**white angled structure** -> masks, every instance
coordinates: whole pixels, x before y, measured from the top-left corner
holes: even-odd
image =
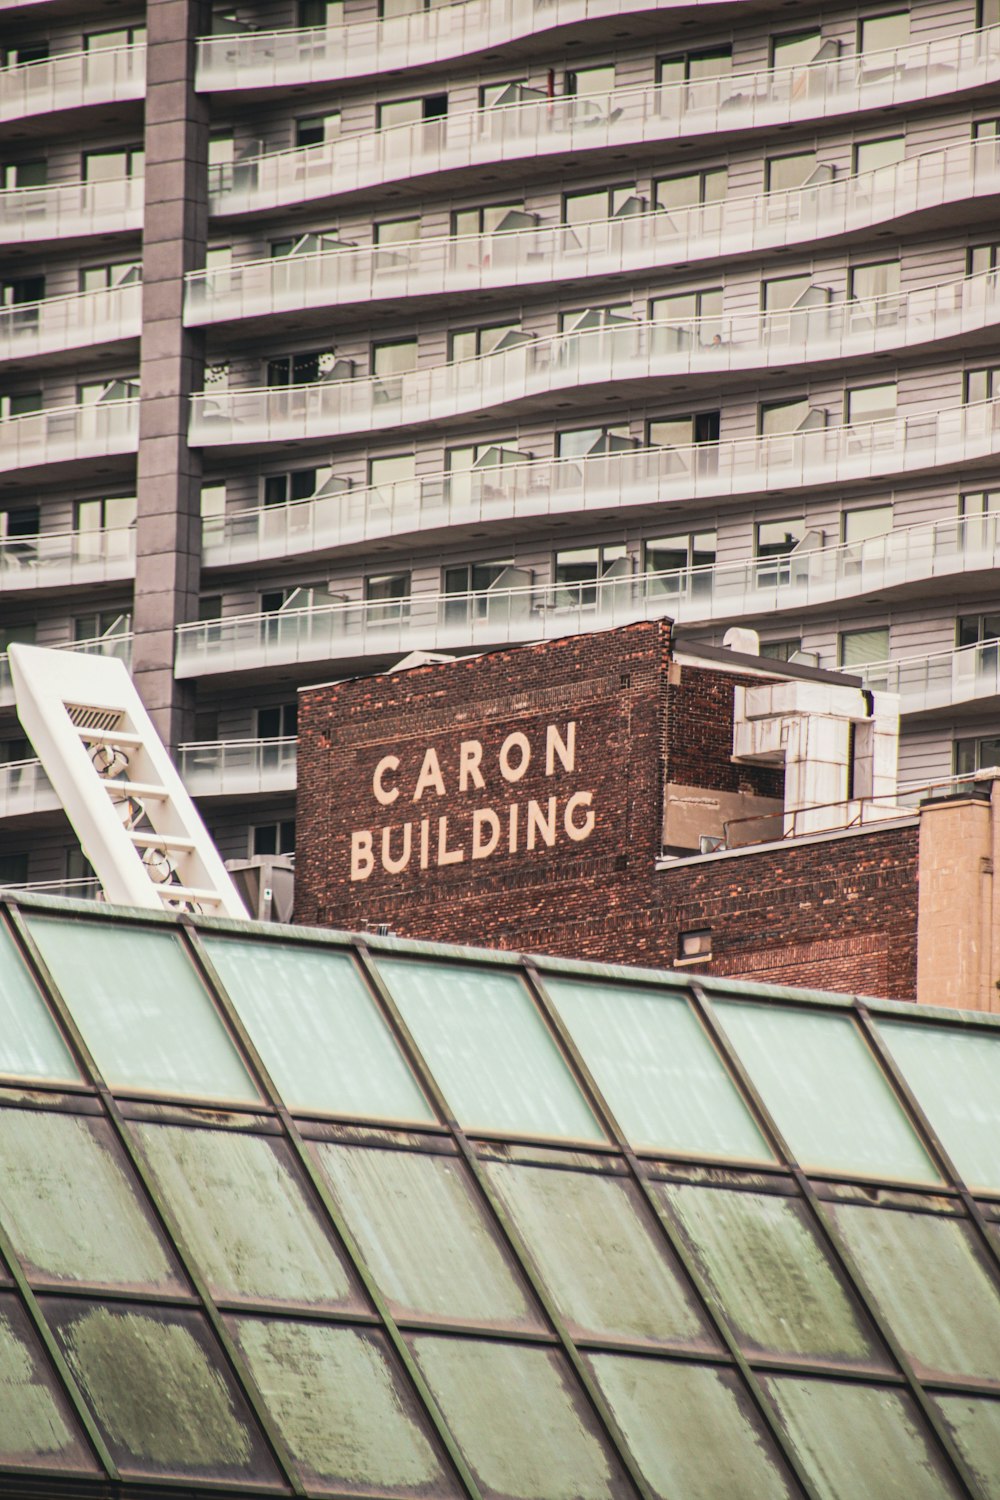
[[[9,653],[18,714],[109,901],[157,910],[181,910],[244,918],[246,910],[120,659],[87,657],[15,643]]]

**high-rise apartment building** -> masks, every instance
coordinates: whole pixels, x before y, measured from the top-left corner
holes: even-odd
[[[997,592],[1000,423],[1000,5],[997,0],[812,5],[806,0],[472,0],[428,8],[416,0],[253,0],[214,9],[190,0],[0,0],[0,638],[128,654],[139,686],[226,856],[287,851],[293,845],[296,687],[388,666],[412,650],[461,652],[667,613],[684,635],[717,642],[737,622],[758,628],[766,654],[852,670],[902,696],[901,780],[919,781],[1000,761],[1000,597]],[[0,658],[0,883],[75,875],[81,856],[18,730]]]

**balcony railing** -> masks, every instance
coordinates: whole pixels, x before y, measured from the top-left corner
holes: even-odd
[[[0,361],[22,359],[56,351],[138,338],[141,330],[141,308],[142,288],[138,282],[122,286],[0,307]]]
[[[280,738],[187,743],[180,746],[178,752],[178,769],[186,787],[192,796],[252,795],[294,791],[296,783],[297,738]]]
[[[629,15],[656,9],[690,9],[692,0],[563,0],[468,0],[464,3],[440,4],[408,15],[321,28],[251,32],[202,38],[198,43],[197,86],[200,91],[231,90],[359,78],[389,71],[395,72],[495,48],[515,39],[594,19]]]
[[[31,759],[0,764],[0,820],[59,809],[59,799],[38,759]]]
[[[1000,455],[1000,399],[865,424],[834,426],[773,436],[660,448],[637,448],[616,454],[573,459],[515,461],[461,474],[442,473],[384,486],[354,489],[289,504],[236,512],[204,522],[204,564],[217,567],[311,553],[391,537],[413,536],[454,527],[611,511],[634,512],[662,504],[843,483],[928,471]]]
[[[97,402],[58,408],[46,409],[0,422],[0,472],[39,464],[133,452],[137,449],[139,421],[139,397],[121,400]]]
[[[100,882],[95,878],[68,878],[63,880],[43,881],[27,881],[21,884],[5,884],[0,887],[1,891],[27,891],[80,900],[103,900],[103,889]],[[39,0],[28,0],[28,3],[39,3]]]
[[[550,396],[565,389],[673,376],[720,375],[794,362],[798,365],[883,353],[963,335],[1000,323],[1000,273],[991,272],[909,293],[743,316],[632,322],[526,341],[487,355],[388,377],[367,377],[294,386],[213,391],[192,397],[191,442],[208,445],[242,441],[248,428],[254,442],[306,438],[425,422]]]
[[[82,641],[66,643],[55,648],[68,651],[81,652],[85,654],[115,657],[125,662],[126,666],[131,666],[132,646],[132,635],[128,633],[103,636]],[[15,702],[8,655],[4,652],[0,657],[0,706],[10,706]]]
[[[0,121],[8,121],[80,107],[143,98],[145,91],[145,44],[62,53],[44,60],[0,69]]]
[[[134,176],[126,178],[68,183],[37,187],[0,190],[0,244],[34,243],[75,237],[140,230],[143,222],[144,178]]]
[[[361,301],[397,301],[403,297],[440,295],[634,272],[660,265],[750,254],[764,249],[820,240],[889,222],[894,218],[1000,192],[1000,154],[993,140],[959,143],[871,172],[789,191],[744,196],[668,212],[660,210],[578,226],[548,225],[475,236],[436,236],[390,247],[341,247],[310,255],[277,257],[188,274],[184,321],[191,325]]]
[[[396,182],[492,165],[500,161],[530,160],[555,154],[613,148],[626,152],[639,144],[675,140],[680,136],[707,136],[713,116],[697,109],[679,114],[678,86],[645,86],[594,96],[571,96],[461,111],[426,121],[340,136],[319,144],[263,153],[209,168],[210,209],[217,214],[248,213],[335,197]],[[811,203],[810,194],[818,194],[824,216],[834,220],[843,210],[843,186],[854,179],[835,179],[830,169],[829,180],[815,183],[807,194],[802,188],[761,195],[770,208],[757,211],[767,224],[783,219],[782,202]],[[751,100],[749,122],[771,125],[795,113],[789,108],[755,110]],[[717,107],[718,128],[729,130],[738,126],[739,107]],[[864,176],[889,184],[901,165],[911,165],[922,158],[914,157]],[[995,141],[987,138],[975,143],[955,142],[968,152],[971,143],[995,161]],[[754,204],[761,200],[751,196],[728,200],[728,204]],[[703,86],[715,96],[720,80],[708,80]],[[840,187],[840,194],[820,191]],[[721,81],[730,89],[734,79]]]
[[[79,585],[129,579],[135,575],[135,530],[131,527],[25,535],[0,540],[0,595],[16,591]]]
[[[868,688],[900,694],[902,712],[913,714],[948,708],[970,702],[1000,697],[1000,642],[995,640],[960,648],[865,665],[859,672]]]

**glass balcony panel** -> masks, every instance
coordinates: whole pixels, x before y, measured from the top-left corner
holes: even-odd
[[[0,122],[93,105],[142,98],[145,92],[145,44],[136,44],[56,54],[40,61],[0,69]]]

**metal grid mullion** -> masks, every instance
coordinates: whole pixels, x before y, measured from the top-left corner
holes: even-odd
[[[34,940],[19,912],[12,912],[12,920],[24,950],[77,1053],[85,1074],[95,1089],[107,1120],[142,1188],[158,1222],[181,1265],[222,1350],[231,1373],[271,1452],[279,1475],[292,1493],[303,1497],[306,1492],[298,1478],[286,1448],[239,1348],[232,1338],[198,1266],[162,1195],[141,1149],[124,1118]],[[147,1305],[157,1305],[156,1292],[149,1293]]]
[[[740,1375],[752,1404],[793,1477],[809,1500],[821,1500],[818,1493],[786,1436],[752,1366],[746,1358],[725,1309],[701,1273],[687,1247],[672,1205],[666,1197],[661,1203],[655,1191],[656,1180],[649,1170],[650,1164],[636,1154],[552,1001],[545,984],[543,975],[530,957],[525,957],[524,966],[528,982],[602,1123],[616,1142],[628,1169],[630,1178],[642,1196],[659,1231],[686,1275],[697,1301]]]
[[[432,1072],[409,1029],[363,938],[358,936],[353,940],[358,960],[372,989],[378,997],[387,1021],[396,1033],[422,1085],[447,1124],[452,1137],[478,1189],[484,1207],[529,1285],[558,1339],[558,1343],[574,1371],[602,1431],[642,1500],[656,1499],[598,1385],[572,1338],[539,1273],[525,1244],[490,1182],[474,1149],[461,1126],[454,1118]]]
[[[716,1015],[710,999],[697,981],[690,981],[690,989],[700,1016],[740,1088],[765,1126],[773,1148],[786,1161],[815,1227],[832,1259],[844,1276],[903,1376],[907,1390],[919,1409],[963,1494],[973,1500],[988,1500],[959,1452],[947,1427],[924,1388],[908,1355],[882,1312],[877,1299],[866,1283],[832,1217],[825,1209],[808,1176],[797,1160]]]
[[[481,1492],[442,1413],[386,1301],[358,1247],[334,1197],[283,1099],[221,980],[195,926],[187,921],[182,928],[190,951],[213,998],[242,1047],[255,1081],[273,1108],[285,1140],[309,1184],[321,1212],[376,1311],[379,1324],[402,1365],[414,1395],[453,1466],[468,1500],[483,1500]]]

